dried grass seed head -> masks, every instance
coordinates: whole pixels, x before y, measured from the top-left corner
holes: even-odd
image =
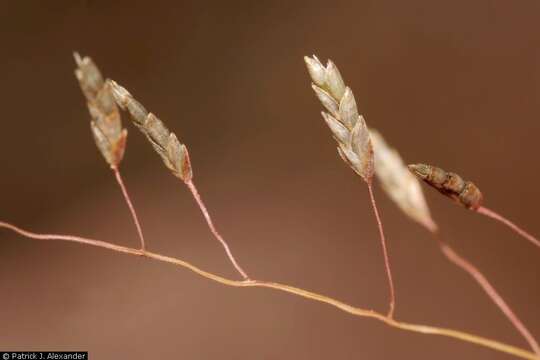
[[[364,119],[358,112],[356,103],[351,89],[346,86],[338,69],[333,62],[329,60],[325,68],[317,57],[304,57],[307,68],[312,80],[312,87],[326,111],[322,115],[338,144],[338,152],[344,161],[359,175],[368,183],[371,183],[373,175],[373,151],[368,129]]]
[[[444,195],[454,200],[468,209],[475,210],[482,206],[483,196],[478,187],[472,182],[463,180],[460,176],[454,173],[446,171],[440,168],[434,166],[423,164],[411,164],[408,167],[412,173],[429,185],[435,188]]]
[[[114,100],[110,86],[103,78],[99,70],[93,61],[88,57],[81,58],[78,53],[73,53],[77,67],[75,71],[75,75],[79,82],[81,89],[87,100],[87,105],[91,118],[91,128],[94,139],[98,148],[108,164],[112,167],[117,167],[122,160],[125,150],[127,135],[127,130],[122,128],[121,119],[119,111]]]
[[[388,195],[408,217],[418,222],[432,232],[437,231],[437,226],[432,218],[419,181],[409,170],[397,151],[388,145],[380,133],[373,129],[370,129],[370,136],[373,144],[374,152],[374,156],[375,174],[381,184],[382,188]]]
[[[185,182],[191,181],[193,175],[188,151],[185,145],[179,142],[175,134],[169,131],[162,121],[153,114],[148,112],[141,103],[134,99],[132,95],[123,87],[119,85],[113,80],[108,80],[116,103],[124,110],[128,111],[134,123],[146,137],[154,149],[160,156],[165,164],[173,173],[176,176]]]

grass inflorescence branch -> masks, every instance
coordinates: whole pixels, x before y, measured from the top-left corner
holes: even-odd
[[[376,219],[383,251],[390,295],[389,309],[386,315],[374,311],[353,306],[327,296],[284,284],[251,279],[236,260],[229,246],[216,228],[207,208],[194,183],[190,157],[187,149],[157,116],[149,112],[123,87],[111,80],[104,79],[94,62],[88,57],[81,57],[75,52],[76,68],[75,73],[86,100],[91,119],[91,130],[98,149],[112,170],[133,218],[141,244],[140,249],[122,246],[99,240],[67,235],[33,233],[6,222],[0,221],[0,228],[6,228],[28,238],[40,240],[61,240],[99,247],[121,253],[143,257],[186,268],[203,277],[231,287],[261,287],[285,292],[319,302],[325,303],[356,316],[376,319],[391,327],[418,333],[443,336],[478,345],[525,359],[540,359],[540,349],[534,337],[502,297],[479,270],[442,240],[439,228],[432,218],[417,177],[467,208],[492,218],[503,223],[533,243],[540,246],[540,241],[505,218],[482,205],[483,195],[471,181],[464,181],[460,176],[429,165],[417,164],[407,167],[397,152],[388,145],[377,131],[368,129],[364,118],[359,114],[352,91],[345,84],[338,69],[331,60],[324,67],[315,56],[305,59],[315,93],[325,109],[322,114],[338,145],[338,154],[367,184],[372,208]],[[398,321],[394,317],[395,299],[393,282],[384,230],[373,191],[372,181],[375,174],[384,190],[406,215],[429,230],[435,237],[443,254],[454,264],[471,275],[524,338],[536,354],[504,343],[461,331],[439,327],[414,324]],[[244,280],[233,280],[203,270],[183,260],[155,253],[147,250],[140,222],[119,170],[126,146],[127,130],[123,128],[118,107],[128,112],[132,121],[145,136],[170,171],[186,185],[201,211],[212,234],[222,245],[230,261]]]
[[[151,252],[113,244],[108,242],[75,236],[50,234],[38,234],[20,228],[0,220],[0,228],[6,228],[28,238],[40,240],[58,240],[78,243],[103,248],[117,252],[147,258],[185,268],[203,277],[227,286],[243,288],[252,287],[268,288],[284,292],[329,305],[355,316],[375,319],[391,327],[411,332],[429,335],[434,335],[451,338],[461,341],[474,344],[497,351],[509,354],[519,358],[534,360],[540,360],[540,357],[526,350],[501,342],[462,331],[447,328],[402,322],[388,316],[375,311],[358,307],[345,303],[334,298],[289,285],[259,280],[241,281],[229,279],[201,269],[190,263],[180,259]]]
[[[146,137],[154,149],[162,159],[167,168],[177,177],[183,181],[190,191],[201,211],[211,232],[223,247],[229,260],[244,280],[249,280],[249,276],[239,264],[232,252],[228,244],[216,228],[208,211],[201,197],[193,180],[193,173],[189,154],[186,146],[180,142],[175,134],[169,130],[161,120],[152,113],[148,112],[141,103],[136,100],[126,89],[115,82],[116,81],[109,80],[116,103],[123,109],[129,112],[133,122]]]
[[[329,59],[325,67],[315,55],[311,57],[304,57],[305,62],[312,81],[312,88],[325,109],[321,114],[331,131],[338,145],[338,153],[346,164],[366,182],[372,207],[378,228],[383,252],[385,269],[388,281],[389,293],[389,305],[388,316],[392,317],[395,310],[395,290],[384,229],[373,192],[372,183],[374,172],[374,153],[369,131],[363,116],[358,113],[357,105],[352,90],[345,83],[336,65]]]
[[[423,164],[411,164],[409,167],[410,171],[427,184],[466,208],[495,220],[507,226],[516,233],[524,238],[536,246],[540,248],[540,240],[535,237],[502,215],[488,208],[483,205],[484,199],[482,194],[478,187],[470,181],[463,180],[458,174],[446,171],[441,168],[435,166]]]
[[[436,182],[438,190],[443,188],[454,189],[454,197],[449,195],[449,190],[440,192],[463,204],[473,204],[475,198],[477,204],[482,197],[480,191],[473,185],[475,195],[467,199],[465,191],[461,198],[459,194],[465,187],[465,182],[457,174],[447,173],[440,169],[435,170],[436,174],[431,173],[432,168],[421,164],[407,166],[397,151],[389,146],[380,134],[376,130],[371,130],[371,136],[374,145],[375,161],[375,173],[380,181],[382,188],[407,216],[423,226],[434,236],[443,255],[452,263],[470,275],[484,291],[491,300],[501,311],[534,351],[540,355],[540,349],[537,341],[524,324],[494,287],[478,268],[455,251],[449,244],[442,240],[440,229],[432,218],[418,178],[424,179],[427,183]],[[417,177],[412,174],[418,172]]]
[[[118,185],[122,192],[125,201],[129,209],[138,234],[142,250],[144,251],[146,245],[141,225],[136,211],[123,180],[119,167],[125,152],[127,137],[127,130],[122,127],[120,112],[116,104],[113,96],[111,84],[104,79],[99,69],[90,57],[82,57],[75,51],[74,56],[77,67],[75,74],[81,89],[87,101],[87,106],[92,119],[91,122],[91,129],[97,147],[112,170]]]

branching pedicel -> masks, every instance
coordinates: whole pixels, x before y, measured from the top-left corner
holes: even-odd
[[[77,67],[75,71],[75,75],[79,82],[81,89],[87,100],[87,107],[92,118],[91,123],[91,128],[94,139],[99,150],[113,171],[117,182],[121,190],[137,230],[141,245],[141,250],[145,251],[145,241],[140,222],[119,170],[119,165],[123,158],[125,150],[127,137],[127,130],[122,128],[120,113],[113,97],[110,84],[104,80],[99,70],[92,60],[88,57],[81,58],[78,53],[73,53]]]
[[[478,187],[469,181],[465,181],[458,175],[434,166],[423,164],[410,164],[409,169],[418,177],[425,181],[424,182],[433,187],[446,196],[449,197],[465,207],[502,223],[538,247],[540,247],[540,240],[519,227],[515,224],[501,215],[490,209],[482,206],[483,200],[483,196]]]
[[[388,316],[392,318],[395,308],[395,295],[394,286],[384,231],[372,189],[372,180],[374,172],[374,164],[373,149],[368,129],[363,116],[359,115],[352,90],[346,86],[338,69],[332,61],[328,61],[325,68],[316,56],[304,58],[307,68],[313,82],[312,87],[322,104],[328,112],[322,112],[322,115],[338,144],[338,152],[341,157],[367,184],[372,206],[379,230],[390,294],[390,300]]]
[[[374,144],[375,160],[375,172],[383,188],[388,194],[404,212],[408,216],[422,225],[432,233],[437,241],[441,252],[454,264],[466,272],[477,282],[492,301],[501,311],[537,354],[540,354],[540,348],[534,337],[523,323],[483,274],[477,268],[451,248],[449,244],[443,241],[437,225],[432,218],[430,213],[418,179],[409,170],[422,172],[421,179],[437,179],[437,187],[445,195],[452,193],[451,198],[471,207],[479,204],[482,198],[480,191],[473,183],[464,181],[456,174],[447,174],[448,180],[443,175],[444,171],[439,169],[435,172],[428,171],[425,165],[411,165],[407,167],[397,152],[389,147],[380,134],[376,130],[371,130],[371,136]]]
[[[188,151],[186,146],[180,143],[175,134],[169,131],[160,119],[153,114],[148,112],[127,90],[111,80],[107,82],[111,87],[115,99],[121,108],[128,111],[134,123],[145,136],[162,159],[166,166],[171,170],[174,175],[182,180],[190,190],[200,209],[212,233],[224,248],[229,259],[235,268],[245,280],[250,280],[247,274],[240,266],[233,255],[227,243],[220,234],[215,227],[207,209],[193,181],[193,174]]]
[[[379,227],[391,293],[390,311],[386,316],[376,312],[352,306],[330,297],[287,285],[259,280],[250,280],[235,260],[227,244],[216,230],[205,206],[192,180],[192,171],[188,151],[157,117],[147,111],[123,88],[112,81],[104,81],[94,63],[88,57],[81,58],[76,54],[77,69],[76,74],[87,100],[90,113],[92,117],[91,127],[98,148],[112,169],[129,207],[141,241],[141,249],[120,246],[108,242],[67,235],[37,234],[0,220],[0,228],[6,228],[28,238],[43,240],[60,240],[85,244],[135,256],[140,256],[186,268],[208,279],[232,287],[262,287],[285,292],[311,300],[328,304],[353,315],[376,319],[391,327],[417,333],[444,336],[479,345],[525,359],[540,360],[540,351],[534,338],[482,274],[440,239],[436,223],[432,219],[417,179],[408,172],[407,168],[396,151],[390,148],[378,133],[372,129],[370,136],[363,118],[358,115],[352,93],[344,84],[335,65],[331,62],[324,68],[316,58],[305,58],[317,95],[329,113],[322,113],[339,145],[338,150],[343,159],[366,181]],[[536,354],[507,344],[461,331],[431,326],[413,324],[395,320],[392,315],[394,306],[393,287],[382,226],[371,188],[372,179],[374,171],[386,192],[407,215],[425,227],[436,236],[442,251],[448,259],[467,272],[475,279],[530,344]],[[185,182],[198,204],[213,234],[223,245],[229,258],[244,280],[240,281],[228,279],[205,271],[185,261],[155,253],[146,250],[141,228],[136,213],[118,170],[118,166],[123,156],[127,132],[122,128],[118,110],[112,96],[118,104],[129,112],[135,124],[144,134],[172,173]],[[496,218],[500,216],[481,207],[477,211]]]

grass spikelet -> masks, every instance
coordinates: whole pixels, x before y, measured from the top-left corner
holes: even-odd
[[[527,342],[536,353],[540,355],[540,348],[535,338],[516,314],[494,287],[479,269],[453,249],[442,238],[435,223],[432,219],[418,179],[409,170],[417,170],[421,174],[427,174],[429,166],[423,165],[413,165],[408,168],[401,159],[397,151],[389,147],[380,134],[376,130],[370,129],[375,155],[375,173],[383,188],[404,213],[418,222],[428,229],[437,241],[441,251],[450,262],[469,274]],[[453,188],[456,192],[463,187],[465,182],[455,174],[444,172],[438,168],[429,178],[437,179],[437,189]],[[477,210],[481,211],[482,207]]]
[[[397,151],[389,146],[379,132],[370,128],[370,134],[374,149],[375,163],[375,174],[379,181],[383,189],[388,195],[408,217],[419,223],[432,232],[437,231],[437,226],[431,215],[419,181],[409,170]]]
[[[471,210],[476,210],[481,206],[483,199],[482,194],[476,185],[469,181],[465,181],[458,175],[454,173],[446,171],[440,168],[434,166],[423,164],[412,164],[408,166],[412,173],[429,185],[435,188],[441,193],[467,208]]]
[[[92,118],[91,125],[92,133],[98,148],[113,171],[118,185],[121,190],[134,222],[141,244],[141,250],[145,251],[146,245],[141,225],[126,186],[124,182],[119,169],[119,165],[123,158],[126,146],[127,132],[122,126],[120,113],[113,95],[111,85],[108,81],[104,80],[99,70],[93,61],[88,57],[81,58],[75,51],[74,55],[77,66],[75,73],[80,85],[81,89],[87,100],[87,105]]]
[[[501,223],[508,227],[516,233],[540,248],[540,240],[523,229],[502,215],[484,206],[483,205],[483,196],[478,187],[472,182],[463,180],[459,175],[444,170],[434,166],[423,164],[412,164],[408,166],[411,172],[428,184],[436,189],[441,193],[467,208]]]
[[[160,156],[167,167],[171,170],[174,175],[182,180],[191,192],[205,219],[210,230],[214,236],[222,245],[231,263],[243,278],[247,281],[249,277],[236,260],[228,244],[218,231],[215,226],[207,208],[202,199],[193,181],[193,174],[188,151],[185,145],[179,142],[175,134],[169,131],[162,121],[153,114],[148,112],[141,103],[134,99],[132,95],[123,87],[119,85],[113,80],[109,80],[117,104],[124,110],[129,112],[134,123],[148,139],[154,149]]]
[[[327,112],[322,111],[322,116],[332,132],[334,138],[338,144],[338,152],[341,157],[367,184],[372,207],[379,230],[389,288],[390,300],[388,316],[392,318],[395,307],[395,292],[383,226],[372,189],[372,182],[374,171],[374,160],[373,149],[368,128],[363,117],[359,115],[352,90],[346,86],[338,69],[330,59],[325,68],[315,55],[311,58],[303,57],[312,80],[312,87]]]
[[[495,340],[458,330],[443,327],[403,322],[394,318],[395,297],[382,223],[376,205],[371,182],[374,171],[385,189],[408,215],[420,222],[432,221],[422,194],[417,192],[418,179],[414,187],[397,152],[388,146],[377,132],[373,131],[369,134],[364,120],[358,113],[351,90],[346,86],[337,68],[330,60],[325,68],[316,57],[305,59],[316,93],[326,110],[323,116],[339,145],[339,150],[345,160],[367,183],[372,207],[379,227],[390,291],[389,311],[386,315],[370,309],[361,308],[318,293],[294,286],[249,277],[236,261],[228,245],[218,232],[202,199],[193,181],[187,150],[156,116],[150,113],[122,87],[111,81],[104,79],[91,59],[74,54],[77,66],[75,73],[88,103],[93,134],[99,149],[111,167],[131,212],[141,240],[141,248],[128,247],[106,241],[70,235],[36,233],[0,220],[0,229],[6,229],[27,238],[43,241],[62,241],[81,244],[171,265],[188,270],[207,279],[227,286],[239,288],[263,288],[289,294],[330,306],[353,316],[374,319],[392,328],[429,336],[437,336],[477,345],[502,353],[529,360],[540,360],[540,345],[481,272],[442,240],[436,227],[430,229],[438,241],[442,251],[449,260],[472,276],[492,300],[527,341],[535,353]],[[126,130],[122,129],[118,105],[129,112],[134,122],[145,135],[166,164],[178,178],[184,181],[197,203],[212,233],[223,246],[230,260],[243,279],[235,280],[202,269],[182,259],[146,250],[140,225],[118,167],[125,149]],[[504,223],[518,233],[540,246],[539,241],[502,216],[483,206],[473,207],[460,198],[468,183],[455,174],[447,173],[440,169],[421,164],[409,167],[423,178],[427,178],[440,192],[461,202],[470,209]]]
[[[77,65],[75,75],[79,82],[82,91],[86,98],[89,112],[91,116],[91,129],[97,146],[104,158],[111,167],[116,168],[122,160],[125,150],[127,135],[127,130],[122,128],[120,113],[113,97],[110,84],[104,80],[99,70],[91,58],[87,57],[81,58],[78,53],[74,53],[74,57]]]
[[[372,180],[373,174],[373,151],[368,129],[364,119],[358,112],[356,103],[351,89],[346,86],[338,69],[333,62],[329,60],[326,67],[321,64],[317,57],[304,57],[307,68],[312,80],[312,87],[327,112],[322,112],[323,117],[338,144],[338,152],[344,161],[369,184]]]
[[[108,83],[112,87],[112,92],[117,103],[122,109],[128,111],[134,123],[147,138],[155,150],[160,156],[165,164],[172,172],[177,177],[187,183],[191,181],[193,175],[188,151],[185,145],[179,142],[175,134],[169,131],[162,121],[153,114],[148,112],[125,88],[119,85],[114,80],[109,80]]]

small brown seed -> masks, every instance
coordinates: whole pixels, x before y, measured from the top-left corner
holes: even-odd
[[[464,190],[460,193],[459,198],[461,203],[462,203],[467,207],[474,210],[478,208],[481,205],[483,197],[478,187],[471,182],[466,182]]]
[[[460,193],[464,190],[465,186],[465,181],[458,175],[454,173],[449,172],[448,171],[446,180],[444,184],[443,183],[443,188],[455,193]]]
[[[434,166],[423,164],[413,164],[408,166],[411,171],[429,185],[435,188],[444,195],[453,199],[462,205],[469,209],[474,210],[481,206],[483,198],[482,194],[476,185],[469,181],[465,181],[458,175],[454,173],[448,172],[440,168]]]

